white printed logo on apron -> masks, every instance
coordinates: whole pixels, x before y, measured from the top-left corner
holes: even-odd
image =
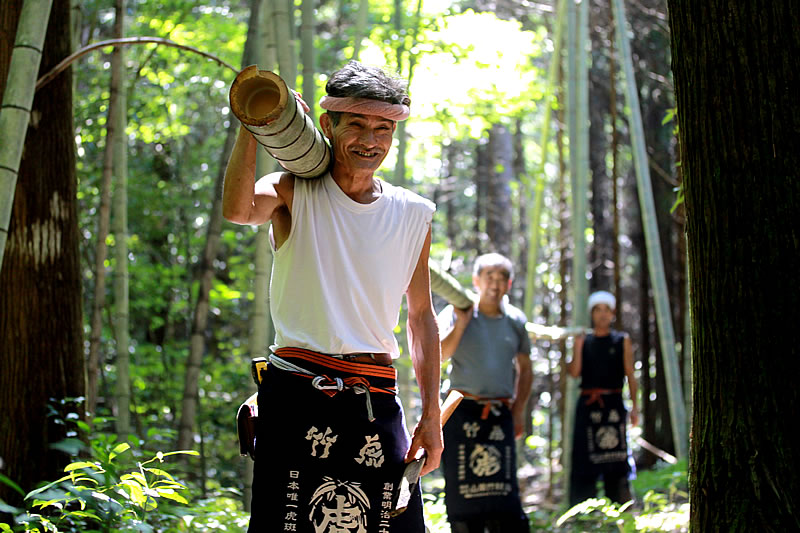
[[[501,452],[494,446],[477,444],[470,455],[469,464],[472,471],[476,476],[485,477],[492,476],[501,470]]]
[[[309,516],[314,528],[315,533],[367,533],[367,512],[370,507],[369,501],[365,493],[360,487],[361,483],[335,480],[326,476],[322,478],[324,483],[318,487],[312,496],[310,503],[311,509]]]

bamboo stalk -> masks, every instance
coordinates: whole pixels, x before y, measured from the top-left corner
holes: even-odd
[[[117,377],[115,389],[116,412],[116,431],[121,435],[125,435],[130,431],[131,405],[130,366],[130,294],[128,209],[128,149],[127,138],[124,133],[127,125],[127,85],[124,48],[116,47],[112,55],[112,65],[121,70],[116,77],[118,85],[116,99],[117,105],[112,119],[114,131],[112,164],[113,172],[113,196],[112,201],[115,267],[114,274],[114,318]],[[125,32],[125,0],[116,0],[115,32],[122,36]]]
[[[0,268],[2,268],[3,256],[7,239],[18,174],[34,96],[34,88],[42,53],[50,11],[52,6],[52,0],[42,0],[38,2],[25,1],[21,10],[0,111],[0,139],[4,139],[0,146]]]
[[[331,150],[322,134],[315,126],[283,79],[271,71],[259,70],[257,66],[251,64],[239,73],[231,86],[230,93],[231,110],[244,126],[252,133],[254,137],[284,169],[301,178],[317,178],[326,172],[331,162]]]
[[[455,278],[445,271],[441,267],[435,260],[429,258],[429,266],[431,285],[431,290],[446,300],[453,306],[462,309],[467,308],[478,302],[478,296],[472,291],[463,287]],[[586,333],[588,329],[581,327],[569,327],[549,326],[527,322],[526,330],[532,340],[560,340],[567,337]]]
[[[431,290],[446,300],[455,307],[461,309],[465,309],[470,307],[479,300],[477,295],[473,292],[465,288],[452,276],[441,268],[439,264],[432,259],[429,259],[429,266]]]
[[[541,153],[539,166],[533,191],[533,208],[530,220],[530,229],[527,261],[524,311],[529,318],[533,315],[533,302],[536,282],[535,277],[540,235],[540,223],[543,200],[546,161],[548,152],[547,148],[550,137],[551,115],[552,110],[551,99],[561,58],[564,22],[566,15],[566,0],[559,0],[557,8],[557,17],[554,30],[554,51],[548,71],[547,83],[543,99],[545,104],[540,144]]]
[[[656,211],[651,182],[637,87],[633,71],[633,62],[626,31],[626,17],[622,0],[613,0],[612,4],[616,28],[616,38],[623,68],[627,104],[626,109],[632,135],[634,162],[646,245],[648,252],[648,268],[653,288],[655,309],[661,347],[663,356],[665,376],[669,391],[668,399],[674,444],[678,458],[688,457],[688,427],[679,369],[675,346],[675,340],[659,236],[655,215]]]

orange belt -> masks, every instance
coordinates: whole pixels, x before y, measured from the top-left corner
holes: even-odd
[[[331,356],[300,348],[287,347],[276,349],[274,353],[281,359],[306,361],[315,365],[343,373],[356,375],[341,377],[331,377],[326,374],[304,368],[300,371],[293,371],[289,370],[292,374],[313,379],[315,387],[332,397],[343,388],[338,387],[339,380],[347,389],[357,385],[367,388],[372,392],[376,392],[397,395],[396,379],[397,373],[395,368],[372,364],[340,360]],[[380,381],[392,380],[393,385],[377,386],[369,381],[369,378],[376,378]]]
[[[622,392],[622,389],[614,389],[592,388],[588,388],[586,389],[581,389],[581,396],[589,396],[586,401],[586,405],[590,405],[596,402],[598,402],[601,408],[605,406],[602,397],[603,395],[614,394],[618,394]]]
[[[491,398],[478,396],[464,391],[458,391],[463,394],[465,398],[484,404],[480,419],[482,420],[486,420],[492,408],[500,405],[504,405],[510,409],[511,405],[511,398]]]

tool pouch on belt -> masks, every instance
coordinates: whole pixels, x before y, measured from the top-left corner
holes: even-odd
[[[251,459],[255,459],[255,449],[256,427],[258,415],[257,393],[253,393],[239,408],[237,414],[237,428],[239,441],[240,453],[243,457],[249,455]]]
[[[250,456],[251,459],[255,459],[255,449],[256,429],[258,414],[257,393],[253,393],[239,408],[237,414],[237,429],[239,441],[240,453],[243,456]],[[261,372],[266,370],[267,364],[267,359],[262,357],[251,360],[251,375],[257,387],[261,381]]]

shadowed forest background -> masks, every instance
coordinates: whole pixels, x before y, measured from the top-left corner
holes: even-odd
[[[252,462],[239,456],[234,414],[253,391],[249,359],[265,354],[273,336],[267,298],[271,264],[266,230],[234,225],[220,218],[221,182],[238,124],[229,109],[228,90],[239,68],[251,64],[278,72],[306,101],[316,119],[328,74],[355,58],[408,80],[412,114],[396,131],[394,145],[378,176],[435,201],[431,260],[469,288],[472,262],[481,253],[496,251],[511,257],[517,271],[510,298],[535,325],[588,327],[584,301],[591,290],[610,290],[618,299],[617,328],[631,333],[640,388],[641,425],[631,434],[639,475],[636,506],[619,510],[596,502],[557,524],[564,508],[563,445],[568,437],[569,388],[563,365],[572,337],[533,335],[534,380],[525,439],[519,444],[520,485],[534,530],[572,531],[623,524],[629,530],[689,530],[688,439],[674,433],[676,408],[683,414],[678,426],[686,434],[694,411],[691,346],[702,346],[723,368],[732,344],[752,347],[767,339],[785,374],[737,360],[731,381],[706,368],[700,382],[714,389],[724,383],[741,398],[776,390],[747,410],[748,430],[723,393],[701,389],[712,413],[733,413],[708,443],[741,434],[772,438],[776,450],[800,449],[780,424],[778,412],[798,406],[797,391],[783,385],[797,367],[797,348],[776,333],[796,315],[797,283],[783,289],[772,285],[796,272],[800,235],[791,228],[800,194],[791,156],[774,165],[754,155],[770,143],[737,153],[693,136],[692,157],[705,145],[723,160],[750,162],[725,183],[743,184],[717,212],[744,205],[750,224],[711,216],[701,185],[686,191],[679,138],[678,104],[673,73],[699,67],[670,57],[676,23],[690,35],[701,20],[737,21],[733,8],[667,11],[667,0],[624,1],[627,51],[619,46],[620,0],[505,1],[393,0],[110,1],[53,2],[50,15],[37,78],[53,73],[36,93],[18,175],[0,202],[11,212],[0,282],[0,521],[47,513],[61,531],[243,531],[247,521]],[[757,108],[749,103],[774,99],[786,113],[771,147],[787,155],[798,138],[798,106],[785,99],[785,84],[745,82],[739,87],[753,99],[725,101],[724,86],[713,89],[732,115]],[[772,474],[797,463],[796,452],[784,451],[762,472],[751,462],[749,486],[763,480],[765,493],[782,493],[770,524],[797,524],[797,469],[777,483]],[[717,310],[766,310],[757,286],[744,289],[746,279],[761,280],[778,300],[749,338],[716,339],[726,326],[700,312],[717,303]],[[728,242],[699,223],[693,256],[687,242],[687,205],[692,197],[707,227],[737,232],[766,267],[756,273],[740,249],[705,255],[702,243]],[[39,2],[13,0],[0,7],[0,93],[5,86],[21,8]],[[400,312],[400,393],[411,424],[418,417],[419,403]],[[706,298],[691,304],[702,339],[691,339],[689,257],[695,258],[693,275],[717,269],[710,290],[742,300]],[[93,494],[49,486],[35,497],[65,503],[61,511],[41,511],[22,495],[64,476],[68,464],[75,484],[96,487]],[[426,511],[433,531],[448,531],[441,495],[443,480],[437,472],[425,479]],[[765,20],[759,28],[798,20],[798,9],[786,6],[739,14]],[[762,58],[781,43],[784,55],[798,51],[798,37],[776,30],[776,39],[756,52]],[[148,36],[153,42],[88,48],[103,40]],[[86,51],[65,70],[55,66],[74,51]],[[641,116],[632,115],[627,87],[636,92]],[[722,163],[702,174],[719,178],[731,169]],[[276,163],[264,153],[258,172],[274,171]],[[778,58],[771,65],[797,80],[788,63]],[[584,113],[570,118],[568,101],[575,101]],[[751,123],[731,118],[732,133]],[[753,390],[739,389],[742,377],[752,378]],[[736,181],[763,172],[763,181]],[[448,302],[434,293],[437,312]],[[741,146],[747,132],[729,135]],[[744,331],[744,318],[726,327]],[[758,256],[759,246],[776,252]]]

